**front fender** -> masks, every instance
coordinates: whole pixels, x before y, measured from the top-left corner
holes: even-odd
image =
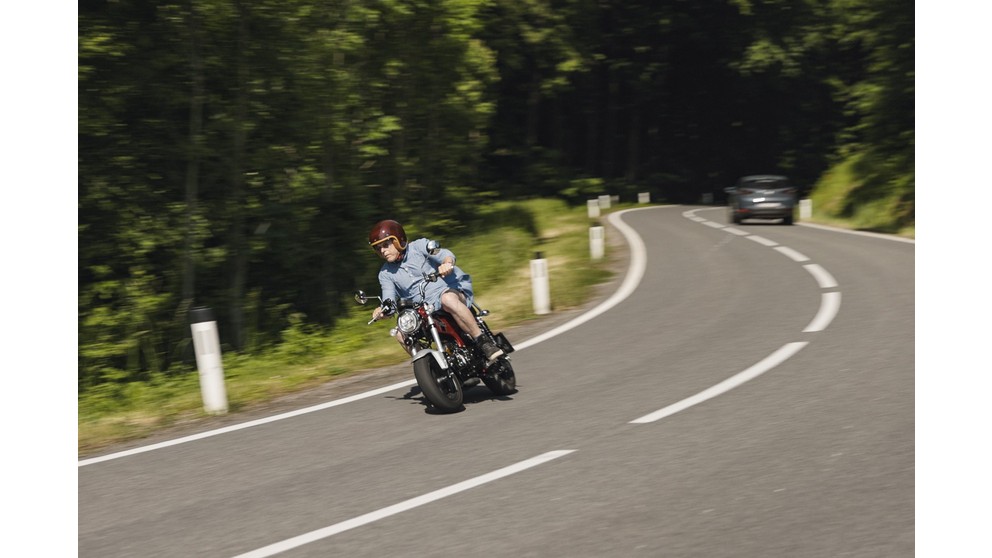
[[[441,369],[446,370],[449,368],[446,360],[440,351],[429,349],[425,349],[420,351],[412,358],[411,363],[413,363],[423,358],[431,356],[436,360]]]

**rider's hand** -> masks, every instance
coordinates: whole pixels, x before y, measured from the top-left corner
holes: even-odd
[[[381,307],[377,307],[373,310],[372,317],[373,320],[377,320],[381,318],[383,313],[383,309]]]
[[[446,260],[446,261],[442,262],[438,269],[438,274],[443,277],[449,275],[453,270],[454,265],[450,262]]]

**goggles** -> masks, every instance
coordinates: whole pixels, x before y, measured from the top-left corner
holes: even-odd
[[[397,237],[393,235],[389,235],[374,242],[370,244],[371,248],[375,251],[379,250],[380,247],[386,242],[391,240],[396,242],[397,245],[400,245],[400,241]]]

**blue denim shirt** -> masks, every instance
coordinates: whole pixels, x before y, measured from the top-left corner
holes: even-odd
[[[423,275],[436,270],[445,258],[451,258],[453,264],[456,258],[450,250],[443,248],[435,255],[429,254],[426,249],[428,241],[425,237],[409,242],[401,260],[392,263],[387,262],[382,265],[378,277],[382,292],[383,299],[420,301],[420,285],[424,280]],[[454,266],[451,274],[427,285],[425,293],[426,301],[434,305],[436,309],[440,309],[440,297],[446,291],[452,289],[461,291],[465,295],[469,308],[473,302],[473,294],[470,276],[458,267]]]

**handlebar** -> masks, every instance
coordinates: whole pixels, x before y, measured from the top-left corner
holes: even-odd
[[[387,317],[394,315],[396,312],[396,303],[390,299],[386,299],[388,300],[383,300],[379,308],[383,309],[380,316],[369,321],[367,325],[371,325],[375,322]]]
[[[386,317],[393,316],[396,312],[396,302],[390,299],[382,300],[380,298],[381,302],[380,308],[383,310],[379,318],[374,318],[366,323],[370,325]],[[441,277],[437,271],[433,271],[428,273],[424,273],[423,278],[427,282],[421,285],[421,297],[423,297],[426,289],[426,284],[435,282]],[[368,298],[365,294],[360,291],[356,298],[361,303]]]

